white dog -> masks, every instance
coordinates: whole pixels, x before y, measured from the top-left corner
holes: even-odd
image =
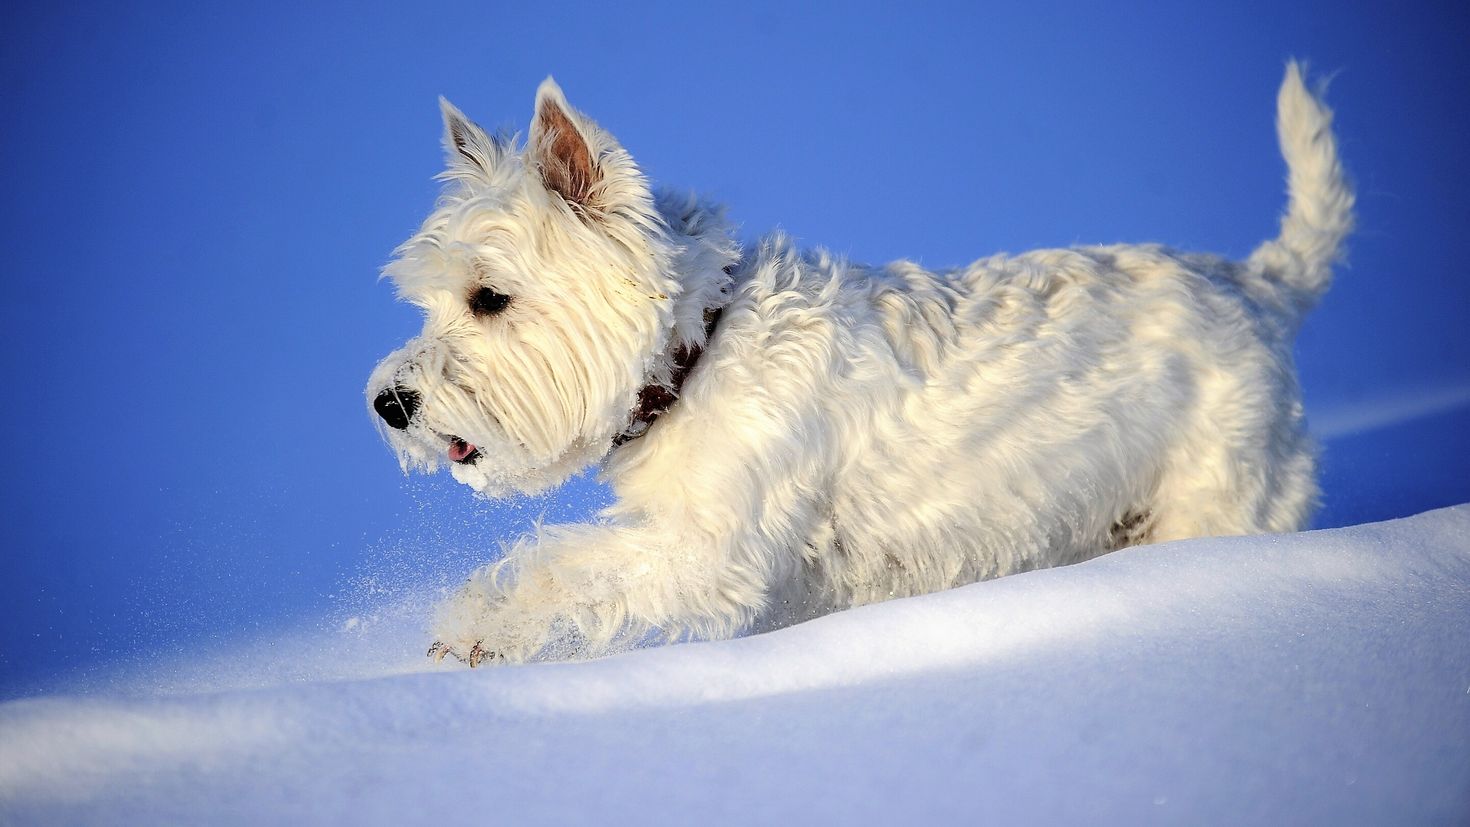
[[[1278,132],[1289,170],[1289,206],[1279,234],[1242,263],[1150,245],[1077,248],[995,256],[952,271],[933,273],[905,261],[874,268],[796,247],[779,233],[742,248],[716,205],[654,190],[616,139],[569,105],[550,78],[540,86],[527,145],[488,135],[443,101],[449,186],[418,234],[403,245],[385,272],[426,318],[422,334],[378,365],[366,393],[405,469],[449,467],[456,479],[487,495],[541,491],[600,461],[618,501],[593,524],[544,527],[473,576],[440,612],[432,654],[468,660],[591,655],[653,635],[719,637],[790,623],[822,612],[1085,559],[1124,546],[1197,536],[1290,531],[1305,527],[1318,494],[1290,347],[1302,317],[1321,295],[1352,220],[1353,199],[1337,158],[1329,111],[1305,89],[1300,67],[1290,64],[1278,98]]]

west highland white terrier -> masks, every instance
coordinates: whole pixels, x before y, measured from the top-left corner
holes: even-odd
[[[418,233],[401,246],[385,272],[426,318],[422,334],[386,358],[371,376],[366,395],[405,471],[448,466],[457,480],[488,496],[544,491],[597,462],[618,500],[593,523],[542,527],[473,575],[439,611],[431,655],[469,662],[594,655],[655,636],[715,638],[772,628],[833,610],[1081,560],[1122,547],[1198,536],[1295,531],[1307,525],[1319,491],[1290,347],[1300,321],[1324,291],[1352,219],[1353,198],[1338,160],[1327,108],[1307,90],[1293,62],[1278,93],[1277,129],[1289,172],[1289,204],[1278,235],[1241,262],[1150,245],[1087,247],[995,256],[936,273],[906,261],[867,267],[818,250],[802,251],[780,233],[743,247],[717,204],[652,188],[624,147],[544,81],[526,142],[489,135],[442,99],[447,189]]]

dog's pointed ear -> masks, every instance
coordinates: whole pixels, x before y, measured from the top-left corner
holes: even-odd
[[[481,129],[445,98],[441,96],[439,102],[444,124],[443,145],[449,172],[468,171],[484,175],[490,172],[498,154],[496,143]]]
[[[601,135],[597,127],[569,106],[561,90],[552,78],[548,77],[538,88],[534,116],[529,135],[530,159],[547,188],[575,206],[586,207],[593,206],[604,175],[598,156]]]

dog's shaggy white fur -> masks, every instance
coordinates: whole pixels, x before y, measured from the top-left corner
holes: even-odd
[[[1303,315],[1321,295],[1352,219],[1352,197],[1336,155],[1328,110],[1305,89],[1299,66],[1290,64],[1278,98],[1278,132],[1289,170],[1289,206],[1279,235],[1241,263],[1149,245],[1076,248],[993,257],[937,274],[905,261],[874,268],[799,249],[779,233],[743,250],[716,205],[654,191],[613,137],[570,106],[550,79],[540,88],[528,143],[488,135],[444,102],[449,187],[432,214],[387,269],[401,295],[425,313],[424,333],[380,363],[366,392],[405,468],[449,466],[456,479],[488,495],[544,490],[599,460],[618,499],[594,524],[545,527],[475,574],[439,613],[434,652],[471,661],[594,654],[652,634],[718,636],[781,625],[826,611],[1084,559],[1122,546],[1196,536],[1296,530],[1305,527],[1317,497],[1313,447],[1306,433],[1290,345]],[[678,399],[651,424],[635,413],[651,385]]]

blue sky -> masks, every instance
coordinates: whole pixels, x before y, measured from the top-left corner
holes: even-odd
[[[391,249],[414,229],[436,195],[440,93],[487,127],[525,128],[537,82],[554,73],[573,103],[612,130],[656,181],[699,189],[725,200],[749,240],[773,226],[864,261],[909,257],[941,267],[1002,250],[1080,243],[1149,240],[1240,256],[1273,233],[1284,195],[1272,124],[1274,94],[1285,58],[1300,55],[1330,74],[1343,155],[1360,188],[1360,223],[1348,268],[1301,335],[1298,354],[1310,412],[1470,385],[1470,289],[1458,249],[1470,228],[1470,15],[1462,4],[1272,3],[955,5],[895,8],[746,3],[718,9],[692,4],[429,4],[201,4],[11,4],[0,40],[0,163],[6,259],[0,315],[0,368],[12,401],[3,439],[4,552],[0,552],[0,694],[52,674],[163,650],[183,651],[332,611],[364,590],[490,555],[496,539],[545,511],[553,520],[585,513],[607,495],[586,479],[543,501],[480,503],[446,480],[405,481],[367,418],[360,390],[374,362],[417,329],[417,316],[375,278]],[[1328,520],[1382,517],[1470,497],[1452,456],[1465,445],[1466,418],[1450,416],[1328,460],[1329,482],[1372,476],[1406,481],[1390,511],[1328,507]]]

